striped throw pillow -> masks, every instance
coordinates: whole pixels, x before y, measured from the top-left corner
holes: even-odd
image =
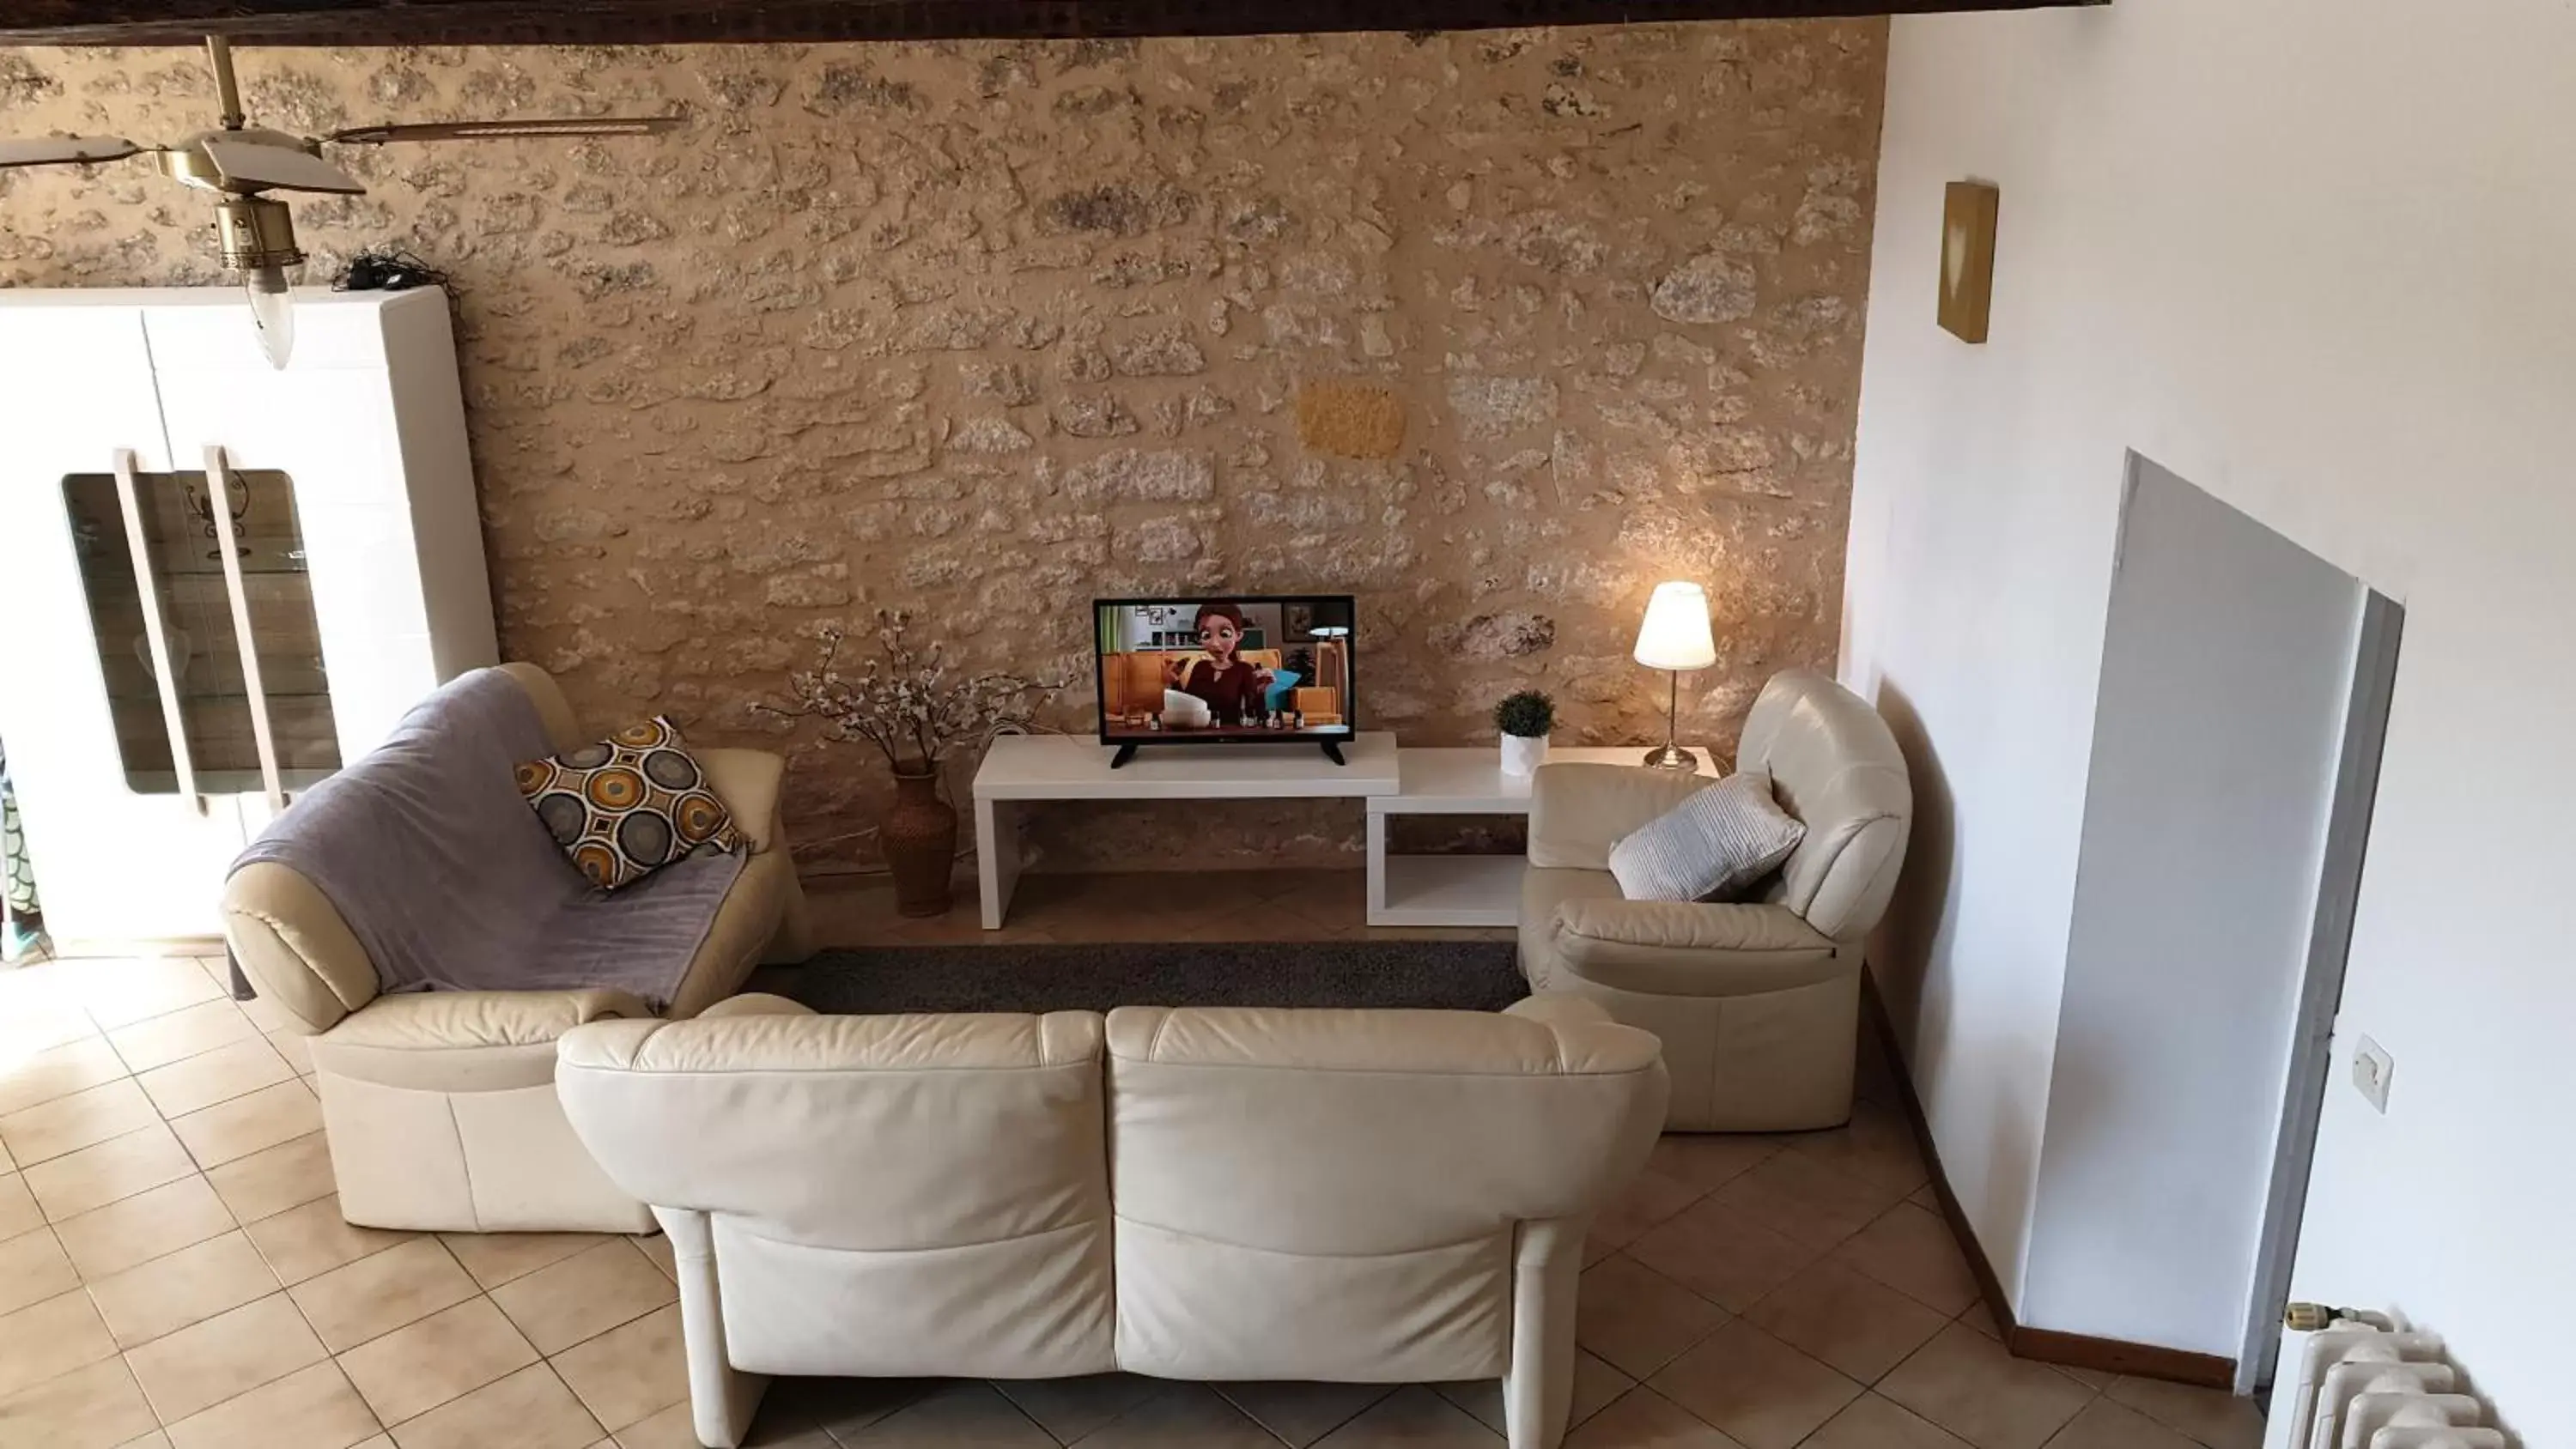
[[[1625,897],[1636,901],[1735,901],[1785,861],[1802,840],[1806,826],[1776,805],[1768,771],[1745,771],[1696,792],[1674,808],[1614,843],[1607,862]]]

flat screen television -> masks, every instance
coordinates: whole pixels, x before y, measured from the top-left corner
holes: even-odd
[[[1117,748],[1112,767],[1126,764],[1143,745],[1317,744],[1338,764],[1341,746],[1357,733],[1355,599],[1348,595],[1210,595],[1196,598],[1095,599],[1100,742]]]

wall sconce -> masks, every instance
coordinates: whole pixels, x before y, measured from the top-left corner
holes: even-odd
[[[1950,183],[1946,191],[1938,318],[1940,326],[1966,342],[1980,345],[1987,340],[1992,288],[1999,192],[1992,184],[1968,181]]]

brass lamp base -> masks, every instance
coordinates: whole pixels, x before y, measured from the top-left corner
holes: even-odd
[[[1676,744],[1669,743],[1646,752],[1641,763],[1650,768],[1696,773],[1700,764],[1694,753]]]

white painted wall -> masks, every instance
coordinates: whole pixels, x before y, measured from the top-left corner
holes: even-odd
[[[2050,1091],[2123,454],[2135,447],[2407,605],[2406,633],[2346,992],[2340,1062],[2362,1030],[2392,1049],[2398,1068],[2387,1118],[2341,1087],[2328,1095],[2296,1291],[2339,1302],[2395,1305],[2439,1330],[2529,1443],[2576,1442],[2576,1399],[2562,1390],[2576,1275],[2576,1096],[2559,1069],[2576,1026],[2576,566],[2576,6],[2556,0],[2122,0],[2107,9],[1895,21],[1851,534],[1844,675],[1881,700],[1924,772],[1922,864],[1880,944],[1890,989],[1947,1171],[2020,1307]],[[1933,326],[1941,187],[1963,176],[1994,180],[2003,193],[1992,342],[1972,349]],[[2474,1164],[2473,1181],[2445,1190],[2411,1181],[2419,1163]]]
[[[2020,1312],[2048,1328],[2235,1358],[2244,1338],[2350,695],[2363,591],[2354,578],[2142,457],[2121,529],[2106,626],[2065,977]]]

